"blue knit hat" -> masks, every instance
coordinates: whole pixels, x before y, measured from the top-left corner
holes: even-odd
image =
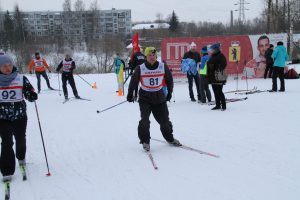
[[[12,61],[11,57],[5,54],[1,54],[3,55],[0,55],[0,67],[5,64],[9,64],[13,65],[13,61]]]
[[[220,43],[216,43],[214,44],[209,47],[213,50],[220,50],[220,45],[221,47]]]
[[[201,53],[204,54],[208,53],[208,49],[207,46],[204,46],[203,48],[202,46]]]

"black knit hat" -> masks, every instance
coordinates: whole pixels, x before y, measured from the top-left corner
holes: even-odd
[[[282,46],[284,44],[282,43],[284,42],[280,41],[278,43],[277,41],[277,46]]]

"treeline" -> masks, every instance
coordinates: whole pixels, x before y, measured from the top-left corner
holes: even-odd
[[[120,53],[125,59],[130,53],[125,48],[131,41],[131,36],[126,37],[114,34],[106,35],[96,38],[91,34],[83,41],[76,45],[72,39],[65,40],[63,36],[59,34],[47,37],[32,36],[26,31],[25,24],[24,15],[16,5],[12,16],[7,10],[4,15],[0,15],[0,27],[4,27],[0,31],[0,49],[13,52],[15,56],[16,64],[20,66],[20,70],[25,71],[27,65],[35,51],[39,51],[43,54],[52,54],[61,55],[68,49],[75,51],[85,51],[91,58],[95,62],[87,64],[89,66],[88,71],[101,73],[110,72],[113,61],[113,57],[116,53]],[[300,12],[296,5],[297,0],[264,0],[262,4],[265,8],[257,18],[251,20],[243,21],[235,20],[230,23],[225,24],[220,22],[181,22],[174,10],[165,20],[159,12],[154,22],[161,23],[165,22],[170,25],[169,29],[162,29],[140,30],[140,43],[144,46],[156,46],[159,50],[161,41],[165,37],[193,37],[218,36],[248,34],[281,33],[294,33],[300,32]],[[64,12],[81,11],[86,10],[84,1],[80,0],[76,0],[73,6],[71,0],[65,0],[62,6]],[[89,10],[91,13],[100,9],[96,0],[90,4]],[[88,31],[94,33],[93,29]]]
[[[0,14],[0,50],[13,53],[16,65],[19,67],[21,72],[27,72],[27,66],[35,51],[41,52],[42,55],[57,55],[54,57],[60,57],[55,60],[61,59],[65,52],[83,52],[82,59],[77,55],[78,59],[86,60],[86,56],[87,55],[91,58],[87,60],[93,61],[92,63],[87,61],[83,67],[86,72],[97,73],[104,73],[111,72],[114,54],[118,53],[122,54],[125,53],[125,44],[126,38],[121,35],[111,34],[101,35],[101,37],[96,38],[91,34],[83,40],[79,42],[71,37],[64,39],[63,30],[57,34],[46,36],[31,35],[26,28],[26,24],[29,20],[25,18],[18,5],[16,5],[12,15],[8,10],[4,14]],[[83,0],[76,0],[73,10],[70,0],[65,0],[63,7],[64,12],[81,11],[85,11],[85,6]],[[91,13],[98,10],[98,4],[96,0],[91,3],[89,11]],[[92,34],[94,31],[89,29]]]

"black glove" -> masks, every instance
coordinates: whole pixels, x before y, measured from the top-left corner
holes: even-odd
[[[37,93],[34,92],[30,93],[30,94],[27,99],[28,101],[32,102],[38,99],[38,97]]]
[[[133,94],[128,94],[127,97],[127,101],[130,102],[134,102],[134,99]]]
[[[168,93],[166,97],[166,101],[169,101],[169,103],[172,97],[172,94],[170,93]]]

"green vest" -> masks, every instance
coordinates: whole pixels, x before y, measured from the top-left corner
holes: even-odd
[[[207,75],[207,63],[205,64],[203,69],[199,69],[199,74],[202,75]]]

